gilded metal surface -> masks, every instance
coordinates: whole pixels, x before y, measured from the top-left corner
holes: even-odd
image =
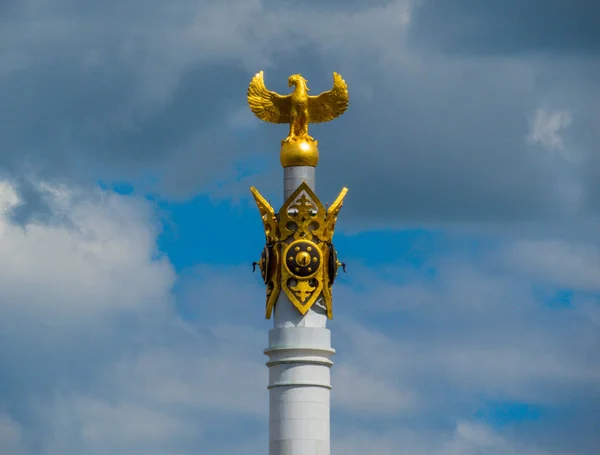
[[[337,218],[343,204],[343,201],[348,191],[348,189],[344,187],[341,191],[338,196],[328,209],[327,214],[327,222],[324,227],[323,236],[331,240],[334,234],[335,225],[337,221]]]
[[[303,238],[312,239],[314,235],[321,240],[323,228],[325,224],[326,212],[324,207],[318,199],[310,187],[303,182],[294,192],[283,205],[279,213],[280,223],[280,230],[281,236],[287,238],[291,236],[295,239]]]
[[[250,190],[251,191],[259,210],[263,223],[267,244],[275,242],[279,235],[278,231],[278,223],[276,214],[274,210],[268,202],[258,191],[255,187],[251,187]]]
[[[316,96],[309,95],[308,81],[299,74],[290,75],[287,85],[296,87],[290,95],[281,95],[268,89],[265,85],[262,70],[254,76],[249,85],[247,97],[250,108],[255,115],[262,120],[270,123],[289,124],[290,128],[287,138],[283,140],[280,158],[284,167],[297,165],[316,166],[318,159],[317,141],[308,134],[308,124],[326,122],[334,119],[344,113],[348,106],[349,96],[346,81],[337,73],[333,73],[333,88]]]
[[[267,284],[266,293],[266,319],[270,318],[281,289],[281,269],[279,265],[280,261],[280,253],[279,244],[275,244],[271,249],[271,257],[269,274],[270,278]]]
[[[322,255],[320,249],[314,242],[306,240],[297,240],[288,245],[284,253],[285,263],[287,272],[294,278],[306,279],[315,276],[321,267],[322,259]]]
[[[325,305],[328,319],[332,319],[332,287],[335,276],[332,279],[332,272],[330,266],[329,261],[323,261],[323,275],[325,282],[322,290],[323,298]],[[333,244],[326,242],[321,242],[321,248],[323,253],[323,257],[328,257],[333,250]]]
[[[270,318],[277,297],[282,288],[292,304],[304,315],[321,294],[327,310],[328,317],[332,318],[332,301],[331,288],[337,272],[337,256],[331,243],[336,223],[347,189],[344,187],[328,211],[306,183],[302,183],[285,202],[277,215],[255,188],[251,189],[262,217],[268,248],[268,262],[262,258],[259,265],[265,269],[264,279],[267,284],[267,306],[266,317]]]
[[[278,243],[279,235],[279,228],[277,215],[274,210],[265,198],[253,186],[250,189],[257,205],[263,224],[266,240],[266,244],[258,264],[264,281],[266,285],[266,317],[270,318],[271,313],[281,289],[281,272],[279,266],[279,247]]]
[[[280,160],[282,167],[301,166],[305,166],[316,167],[319,160],[319,151],[317,145],[317,141],[296,140],[287,142],[283,141],[280,150]]]

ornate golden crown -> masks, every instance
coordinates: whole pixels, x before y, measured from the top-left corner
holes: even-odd
[[[328,318],[332,319],[332,298],[331,289],[340,264],[332,240],[338,214],[342,206],[344,198],[348,190],[344,187],[330,208],[325,208],[311,189],[306,183],[302,183],[283,205],[278,214],[254,187],[250,187],[262,218],[266,237],[266,244],[258,264],[266,287],[266,318],[269,319],[279,294],[282,288],[291,302],[304,315],[322,294]]]

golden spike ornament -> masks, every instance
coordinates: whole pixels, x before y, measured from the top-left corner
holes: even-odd
[[[278,214],[274,210],[256,188],[252,187],[251,191],[261,214],[267,243],[257,264],[266,285],[266,319],[270,318],[279,294],[283,290],[291,302],[301,314],[306,314],[313,304],[322,295],[328,318],[332,319],[332,296],[331,289],[341,263],[337,260],[337,254],[332,242],[336,221],[348,189],[344,187],[329,209],[326,209],[309,186],[304,181],[284,203]]]
[[[319,157],[318,142],[308,134],[308,123],[320,123],[333,120],[345,112],[349,103],[349,96],[346,81],[337,73],[333,73],[333,88],[316,96],[309,95],[308,81],[299,74],[291,75],[288,79],[289,87],[295,86],[293,93],[286,95],[281,95],[268,89],[265,84],[263,71],[259,71],[252,79],[248,88],[248,102],[251,110],[260,119],[270,123],[289,124],[290,128],[288,136],[281,143],[280,159],[283,167],[298,166],[309,166],[316,167]]]

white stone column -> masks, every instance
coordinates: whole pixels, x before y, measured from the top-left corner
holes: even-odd
[[[325,328],[305,327],[276,327],[269,332],[269,347],[264,353],[268,355],[270,416],[269,429],[269,455],[330,455],[330,368],[333,364],[330,358],[334,353],[330,343],[330,331]]]
[[[291,166],[284,168],[284,201],[286,201],[291,194],[304,182],[315,192],[315,167],[309,166]]]
[[[330,455],[330,369],[333,363],[330,359],[335,352],[332,348],[330,332],[326,327],[327,315],[320,297],[304,316],[292,304],[282,290],[276,302],[273,317],[275,326],[269,333],[269,347],[264,351],[269,357],[267,364],[269,368],[269,455]],[[315,167],[297,166],[284,168],[284,195],[285,201],[295,190],[304,181],[314,190]]]

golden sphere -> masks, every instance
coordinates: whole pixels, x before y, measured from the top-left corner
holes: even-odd
[[[296,261],[299,265],[303,266],[307,266],[310,262],[311,258],[309,253],[302,251],[296,255]]]
[[[319,157],[319,153],[317,145],[317,141],[296,140],[292,140],[288,142],[282,142],[280,154],[280,160],[283,167],[300,166],[307,166],[316,167]]]

